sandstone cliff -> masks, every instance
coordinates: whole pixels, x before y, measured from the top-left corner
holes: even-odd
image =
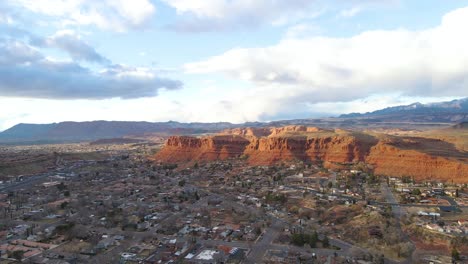
[[[249,143],[249,141],[242,137],[234,135],[216,135],[218,136],[200,138],[184,136],[173,136],[168,139],[163,149],[157,153],[155,159],[173,163],[186,162],[194,160],[213,161],[219,159],[225,159],[242,155],[245,148]]]
[[[374,173],[378,175],[397,176],[411,176],[418,180],[432,180],[434,179],[464,183],[468,182],[468,158],[467,153],[454,153],[450,155],[445,154],[443,149],[439,150],[441,155],[435,155],[424,148],[408,148],[404,144],[398,147],[398,142],[381,140],[378,144],[372,147],[370,152],[365,161],[370,164],[374,165]]]
[[[210,161],[238,157],[243,155],[247,158],[247,162],[252,165],[269,165],[282,161],[300,160],[305,162],[322,161],[329,163],[346,163],[362,161],[372,165],[377,175],[400,176],[412,176],[419,180],[428,179],[437,179],[458,182],[468,182],[468,156],[465,151],[457,149],[451,144],[442,140],[411,137],[404,138],[376,135],[340,130],[325,130],[300,126],[290,126],[281,128],[236,129],[224,131],[221,135],[200,138],[181,136],[169,138],[161,151],[156,154],[155,160],[167,162]]]
[[[321,160],[340,163],[355,162],[361,160],[365,155],[368,149],[360,144],[355,137],[348,135],[327,136],[313,138],[303,137],[284,137],[278,136],[253,139],[246,148],[244,153],[249,155],[249,163],[254,164],[261,164],[268,165],[279,161],[292,160],[315,161]]]

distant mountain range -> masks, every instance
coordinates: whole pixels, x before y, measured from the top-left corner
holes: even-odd
[[[127,136],[143,136],[156,133],[161,134],[191,134],[208,133],[238,126],[227,122],[211,123],[181,123],[172,121],[166,122],[157,122],[153,123],[149,122],[111,121],[92,121],[88,122],[65,122],[49,124],[18,124],[0,133],[0,143],[32,142],[41,143],[46,143],[72,141],[84,141],[101,139],[106,138],[117,138]]]
[[[375,119],[375,118],[387,121],[412,122],[459,122],[468,121],[468,98],[464,98],[447,102],[430,103],[428,104],[414,103],[409,105],[390,107],[379,110],[373,112],[344,114],[339,116],[341,118],[370,118]]]
[[[292,125],[318,126],[326,128],[357,128],[388,127],[399,127],[398,123],[412,124],[443,123],[455,124],[468,121],[468,98],[446,102],[426,104],[416,103],[410,105],[391,107],[368,113],[354,113],[341,115],[337,118],[284,120],[269,122],[255,122],[236,124],[226,122],[210,123],[181,123],[172,121],[166,122],[144,122],[110,121],[70,122],[65,122],[49,124],[18,124],[0,133],[0,144],[33,143],[53,143],[87,141],[126,137],[149,137],[153,135],[179,135],[212,133],[227,129],[241,127],[283,126]]]

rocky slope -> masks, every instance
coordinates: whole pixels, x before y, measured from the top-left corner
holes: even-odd
[[[347,163],[363,161],[374,166],[375,174],[393,176],[412,176],[418,179],[437,179],[458,182],[468,182],[468,156],[465,151],[457,149],[450,143],[437,139],[398,137],[382,135],[376,135],[340,130],[325,130],[317,128],[298,126],[289,126],[281,128],[248,128],[227,130],[219,135],[198,138],[194,137],[180,136],[170,137],[161,151],[153,158],[157,161],[174,163],[196,161],[211,161],[238,157],[242,156],[247,158],[247,162],[252,165],[268,165],[282,161],[301,160],[306,162],[321,161],[329,163]]]

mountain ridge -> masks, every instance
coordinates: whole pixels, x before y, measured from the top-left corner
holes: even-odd
[[[418,102],[407,105],[389,107],[371,112],[361,113],[352,113],[339,115],[339,118],[369,118],[382,117],[391,118],[394,116],[395,119],[405,115],[407,119],[412,117],[416,118],[422,115],[426,116],[426,119],[432,115],[432,121],[454,121],[459,122],[468,121],[468,97],[445,102],[439,102],[423,104]]]
[[[391,107],[364,114],[352,113],[330,118],[320,118],[281,120],[266,122],[248,122],[237,124],[226,122],[203,123],[199,122],[186,123],[174,121],[160,122],[136,121],[107,121],[103,120],[79,122],[71,121],[47,124],[34,124],[20,123],[0,133],[0,144],[33,143],[54,143],[83,141],[134,136],[142,136],[153,133],[160,135],[182,135],[212,133],[216,133],[226,129],[230,129],[246,127],[279,127],[291,125],[319,126],[325,128],[345,128],[356,129],[377,127],[384,128],[405,127],[412,123],[417,126],[447,126],[468,121],[468,98],[442,102],[426,104],[416,103],[404,106]]]

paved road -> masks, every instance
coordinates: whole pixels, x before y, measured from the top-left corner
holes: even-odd
[[[247,256],[246,263],[261,263],[264,255],[265,255],[266,251],[270,248],[272,243],[279,234],[282,228],[282,224],[279,220],[273,219],[272,225],[264,231],[264,232],[261,238],[258,242],[254,244],[251,250],[249,255]]]
[[[267,250],[286,250],[299,252],[308,254],[315,253],[318,255],[334,255],[335,253],[338,255],[345,255],[348,253],[342,250],[338,250],[321,248],[316,248],[308,249],[304,247],[300,247],[292,245],[286,244],[282,244],[272,243],[268,245]],[[198,240],[198,242],[206,246],[216,247],[220,245],[228,246],[233,247],[244,249],[248,249],[252,246],[252,242],[238,241],[234,241],[212,240]]]
[[[407,241],[411,241],[407,235],[402,231],[401,227],[401,223],[400,223],[402,215],[406,212],[399,204],[395,198],[392,191],[390,189],[386,182],[382,182],[384,183],[381,183],[381,190],[386,199],[386,200],[388,204],[394,204],[390,207],[392,207],[392,212],[394,216],[397,220],[396,225],[402,238]],[[412,254],[410,254],[410,256],[404,261],[400,263],[412,263]],[[413,247],[414,249],[414,244]]]
[[[403,204],[397,203],[383,202],[371,201],[370,204],[373,205],[388,205],[393,206],[408,207],[412,207],[431,208],[438,208],[442,206],[451,206],[455,208],[468,208],[468,205],[461,205],[455,204],[455,205],[451,203],[451,205],[445,205],[437,204],[439,205],[429,204]],[[444,199],[448,200],[446,198],[441,198],[439,199]],[[450,200],[447,201],[451,202],[450,201]]]
[[[45,174],[40,174],[32,176],[29,176],[25,177],[23,181],[8,184],[4,184],[4,186],[0,187],[0,192],[5,192],[13,191],[26,188],[29,188],[41,182],[47,178],[48,177],[52,175],[51,173],[43,173]]]
[[[331,171],[332,175],[331,180],[332,181],[334,188],[336,185],[336,183],[337,173],[333,171]]]
[[[402,209],[394,196],[392,192],[388,186],[387,183],[382,183],[381,186],[381,190],[387,202],[387,204],[390,204],[392,208],[392,212],[394,216],[398,221],[398,225],[402,214]]]

